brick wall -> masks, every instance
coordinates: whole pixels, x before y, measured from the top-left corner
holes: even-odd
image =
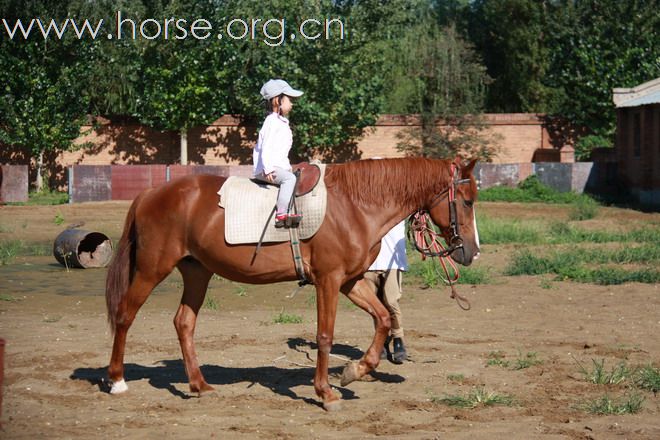
[[[66,167],[75,164],[176,164],[179,156],[179,134],[172,132],[161,132],[137,125],[112,124],[107,122],[94,131],[91,126],[83,127],[85,134],[76,142],[83,147],[76,151],[62,153],[57,160],[60,166]],[[223,116],[211,125],[192,129],[188,134],[188,155],[190,164],[224,165],[251,164],[251,149],[255,142],[258,128],[255,124],[246,123],[237,117]],[[534,114],[485,114],[486,134],[492,140],[497,152],[494,163],[509,163],[532,162],[535,152],[539,149],[551,147],[543,116]],[[364,136],[357,141],[357,152],[354,157],[345,157],[346,160],[375,157],[397,157],[402,155],[396,148],[400,134],[409,128],[419,125],[419,118],[407,115],[382,115],[374,126],[366,130]]]

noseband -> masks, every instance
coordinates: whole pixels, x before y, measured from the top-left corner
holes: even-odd
[[[431,200],[431,204],[428,210],[418,209],[409,219],[409,234],[414,236],[408,238],[414,243],[417,250],[425,256],[434,257],[446,257],[452,254],[456,250],[463,247],[463,240],[460,234],[457,216],[456,205],[456,190],[458,185],[469,183],[471,179],[459,179],[457,164],[451,163],[452,180],[448,188],[438,194]],[[447,196],[449,211],[450,223],[449,227],[451,236],[448,243],[449,247],[445,248],[439,241],[439,236],[433,229],[433,223],[428,212],[440,203]]]

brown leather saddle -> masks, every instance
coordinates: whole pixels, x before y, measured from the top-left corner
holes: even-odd
[[[319,166],[305,162],[292,165],[293,172],[297,175],[297,183],[295,193],[296,197],[302,196],[312,191],[319,182],[321,173]]]

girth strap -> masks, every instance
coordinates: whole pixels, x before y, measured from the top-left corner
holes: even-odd
[[[307,284],[312,284],[312,282],[306,277],[303,261],[302,253],[300,247],[300,241],[299,237],[298,228],[289,228],[290,238],[292,251],[293,255],[294,263],[299,280],[298,284],[301,287]]]

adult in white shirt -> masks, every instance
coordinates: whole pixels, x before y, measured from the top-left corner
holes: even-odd
[[[253,172],[254,178],[280,186],[276,207],[276,227],[284,227],[287,217],[295,217],[299,222],[301,215],[288,213],[288,209],[295,187],[296,179],[291,167],[288,156],[292,145],[292,134],[287,117],[293,106],[292,98],[300,97],[304,92],[292,88],[286,81],[279,79],[271,79],[263,85],[260,92],[265,101],[268,114],[259,132],[257,144],[253,151]]]
[[[404,342],[404,332],[402,324],[402,315],[399,303],[402,293],[402,273],[408,269],[406,251],[405,220],[393,227],[383,238],[379,254],[364,276],[365,280],[372,286],[381,301],[389,311],[391,320],[391,327],[390,334],[385,344],[385,354],[393,363],[400,364],[408,358]],[[390,341],[393,341],[393,351],[389,346]]]

